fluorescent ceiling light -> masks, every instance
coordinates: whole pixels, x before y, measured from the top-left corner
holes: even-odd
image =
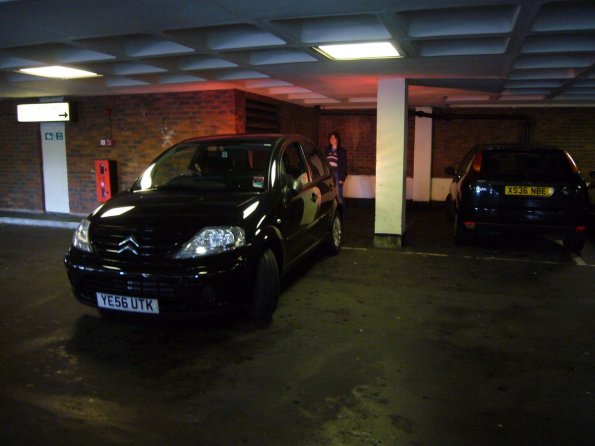
[[[390,42],[371,42],[367,43],[345,44],[326,45],[322,45],[313,48],[332,60],[352,60],[369,59],[392,58],[402,57]]]
[[[37,76],[59,79],[72,79],[94,77],[100,76],[99,74],[83,70],[60,66],[45,66],[47,67],[30,68],[26,68],[18,70],[21,73]]]

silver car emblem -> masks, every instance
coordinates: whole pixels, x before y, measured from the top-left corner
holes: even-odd
[[[120,254],[126,251],[129,251],[136,255],[138,255],[138,251],[137,250],[140,246],[138,242],[133,235],[130,235],[130,236],[120,242],[118,245],[120,249],[116,253]]]

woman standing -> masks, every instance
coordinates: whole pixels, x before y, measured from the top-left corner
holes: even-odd
[[[347,176],[347,155],[345,150],[341,145],[341,138],[338,132],[334,131],[329,134],[329,144],[324,152],[329,163],[338,188],[338,195],[340,203],[345,206],[343,194],[343,186]]]

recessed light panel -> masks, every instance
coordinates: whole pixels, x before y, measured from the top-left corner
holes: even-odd
[[[20,72],[25,74],[56,79],[73,79],[95,77],[101,76],[99,74],[88,71],[72,68],[60,66],[45,66],[47,67],[27,68],[17,70]]]
[[[393,58],[402,57],[390,42],[370,42],[366,43],[344,44],[326,45],[322,45],[313,48],[332,60],[355,60],[372,59]]]

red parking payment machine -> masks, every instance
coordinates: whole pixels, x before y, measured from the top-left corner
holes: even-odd
[[[118,188],[117,181],[117,164],[115,160],[100,159],[94,161],[96,182],[97,200],[100,202],[106,202],[111,198],[113,194],[117,193]]]

